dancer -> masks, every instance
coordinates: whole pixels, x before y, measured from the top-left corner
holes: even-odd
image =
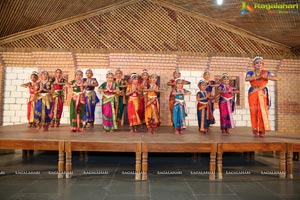
[[[145,124],[145,103],[146,93],[141,93],[143,94],[139,96],[139,115],[142,124]],[[145,90],[149,88],[149,75],[147,69],[143,69],[141,75],[142,80],[139,82],[141,91],[142,90]]]
[[[173,73],[173,79],[169,80],[167,84],[167,86],[170,86],[171,87],[171,91],[169,97],[169,108],[171,116],[171,120],[172,126],[174,126],[173,119],[173,108],[175,101],[175,97],[172,93],[173,91],[176,87],[176,79],[179,79],[181,76],[181,74],[179,70],[175,70]],[[183,80],[183,83],[187,85],[188,84],[190,84],[190,82],[185,80]]]
[[[259,56],[255,56],[253,60],[253,70],[247,72],[245,80],[250,82],[251,86],[248,91],[248,99],[250,111],[251,120],[253,133],[255,137],[264,137],[266,131],[270,131],[270,126],[268,118],[269,99],[268,90],[266,86],[269,80],[276,81],[278,80],[274,74],[269,71],[263,69],[264,65],[263,58]]]
[[[213,91],[214,87],[218,87],[220,85],[215,82],[215,81],[210,79],[210,73],[209,71],[205,71],[203,74],[203,78],[207,85],[206,89],[208,100],[208,114],[209,124],[215,124],[215,120],[213,112],[214,112],[214,103],[213,99],[215,99],[215,97],[213,95]]]
[[[83,74],[82,70],[77,70],[75,74],[75,80],[73,80],[68,84],[72,89],[72,96],[70,102],[70,121],[71,131],[76,132],[76,131],[80,132],[83,131],[83,119],[82,121],[85,111],[85,104],[84,85],[84,81],[82,80]]]
[[[34,117],[35,121],[38,126],[39,130],[42,126],[44,131],[48,131],[49,125],[52,119],[50,114],[51,112],[52,104],[52,100],[51,96],[52,86],[50,81],[49,80],[49,75],[47,71],[42,71],[41,74],[41,79],[38,84],[37,93],[39,93],[39,97],[36,103],[34,110]]]
[[[140,118],[139,111],[140,106],[139,103],[139,98],[142,94],[140,86],[138,83],[138,76],[136,73],[132,73],[130,77],[131,78],[131,82],[128,86],[126,90],[126,95],[129,96],[127,108],[128,118],[130,128],[130,132],[133,133],[137,132],[137,128],[142,122]]]
[[[199,131],[200,133],[204,133],[204,134],[208,133],[208,129],[210,121],[209,122],[208,115],[208,99],[211,97],[208,97],[206,89],[207,88],[207,84],[205,81],[201,80],[198,83],[198,87],[200,91],[198,92],[196,96],[197,104],[197,115]]]
[[[112,81],[114,80],[114,76],[113,72],[109,71],[106,75],[107,82],[102,83],[98,89],[98,92],[102,92],[104,93],[102,99],[102,114],[104,130],[107,132],[113,132],[113,130],[117,129],[116,114],[117,99],[115,94],[120,92],[116,82]]]
[[[123,116],[124,110],[125,105],[126,107],[126,94],[125,96],[127,86],[127,82],[123,77],[123,72],[118,68],[115,72],[115,81],[117,85],[118,86],[120,91],[117,94],[116,92],[117,102],[117,107],[116,105],[117,111],[117,121],[118,127],[120,127],[122,123]]]
[[[64,86],[67,81],[62,77],[62,70],[60,69],[56,69],[55,72],[55,76],[52,83],[53,94],[52,97],[53,106],[52,107],[50,116],[52,117],[51,126],[52,128],[56,123],[56,127],[59,127],[60,123],[61,116],[62,116],[64,100]]]
[[[234,94],[239,93],[238,89],[230,85],[230,78],[228,74],[223,72],[222,77],[222,83],[218,88],[218,89],[220,96],[219,100],[220,120],[220,124],[222,133],[229,134],[231,134],[230,133],[229,129],[235,127],[235,126],[232,113],[233,113],[234,109]]]
[[[185,117],[187,116],[186,103],[185,105],[184,95],[190,95],[191,93],[191,92],[183,88],[184,82],[184,80],[182,79],[176,79],[175,84],[176,82],[176,87],[172,92],[172,96],[173,94],[175,98],[175,102],[173,106],[173,121],[175,134],[183,134],[183,130],[186,128],[186,124]]]
[[[36,125],[34,119],[34,109],[37,99],[38,99],[38,95],[36,91],[37,89],[38,73],[35,71],[33,71],[30,76],[30,79],[31,81],[27,83],[21,84],[21,87],[24,87],[29,89],[29,99],[27,105],[27,113],[28,127],[31,128],[36,127]]]
[[[159,87],[157,84],[157,81],[158,77],[156,74],[152,74],[150,77],[150,84],[148,89],[142,90],[146,93],[145,104],[146,104],[145,117],[146,124],[148,131],[148,133],[157,133],[157,128],[160,124],[159,107],[159,103],[157,95],[158,92],[160,92]]]
[[[84,128],[86,128],[89,123],[90,126],[88,127],[92,128],[94,127],[95,113],[96,104],[99,103],[99,100],[94,90],[98,85],[97,79],[95,78],[93,78],[93,73],[91,69],[87,69],[85,74],[87,78],[83,78],[85,88],[84,89],[85,98],[86,106],[85,111],[85,115],[83,116]]]

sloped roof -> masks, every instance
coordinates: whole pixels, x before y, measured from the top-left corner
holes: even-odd
[[[281,56],[290,54],[289,46],[284,45],[220,21],[211,18],[196,12],[182,8],[164,1],[137,0],[122,2],[116,1],[115,4],[84,14],[73,17],[51,24],[46,24],[33,29],[6,37],[0,40],[0,46],[10,48],[49,48],[74,49],[125,50],[146,51],[179,52],[212,53],[230,54],[243,55],[256,54]]]

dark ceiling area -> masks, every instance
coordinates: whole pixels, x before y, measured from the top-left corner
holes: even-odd
[[[226,23],[255,35],[255,36],[267,39],[277,43],[285,45],[292,49],[298,49],[300,45],[300,1],[277,0],[253,1],[248,1],[244,0],[244,5],[241,0],[223,0],[222,5],[218,5],[216,0],[149,0],[152,2],[173,5],[194,13],[198,13],[204,15],[222,23]],[[72,18],[82,14],[110,7],[124,3],[137,2],[137,0],[132,1],[112,0],[25,0],[2,0],[0,3],[0,38],[6,38],[24,31],[44,26]],[[291,8],[279,8],[284,4]],[[275,7],[277,7],[269,10],[267,6]]]

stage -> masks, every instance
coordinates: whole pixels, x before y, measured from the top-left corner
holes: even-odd
[[[97,125],[93,128],[87,128],[82,132],[71,132],[69,125],[64,124],[57,128],[50,128],[49,131],[37,130],[33,128],[29,128],[25,125],[3,126],[0,129],[0,149],[46,150],[58,152],[58,178],[71,178],[73,174],[73,168],[77,167],[72,165],[72,152],[76,151],[113,152],[131,152],[135,153],[135,163],[132,164],[136,180],[148,180],[148,160],[152,153],[209,153],[209,157],[210,161],[207,167],[207,175],[210,180],[219,179],[223,179],[223,152],[279,152],[280,155],[278,171],[273,171],[281,178],[293,178],[293,152],[300,152],[300,136],[293,134],[280,133],[275,131],[267,132],[264,138],[258,138],[254,137],[249,127],[239,127],[232,129],[230,135],[223,135],[220,131],[218,127],[212,127],[208,134],[199,133],[197,127],[188,127],[182,135],[175,135],[172,131],[172,127],[163,126],[158,128],[158,134],[148,134],[146,128],[139,128],[137,133],[129,133],[128,127],[125,127],[112,133],[106,133],[100,125]]]

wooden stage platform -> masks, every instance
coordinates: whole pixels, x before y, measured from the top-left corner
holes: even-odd
[[[278,174],[280,178],[293,178],[293,152],[300,152],[300,135],[280,133],[274,131],[268,132],[264,138],[254,138],[250,128],[246,127],[239,127],[231,130],[231,135],[222,135],[218,127],[212,127],[209,134],[200,134],[197,127],[189,127],[185,130],[183,135],[174,135],[172,131],[172,127],[159,127],[158,134],[148,134],[146,129],[139,129],[137,133],[129,133],[127,126],[113,133],[107,133],[103,131],[102,126],[98,125],[93,128],[88,128],[81,132],[71,132],[69,125],[63,125],[58,128],[50,128],[47,132],[30,128],[25,125],[15,125],[13,126],[4,126],[0,127],[0,149],[46,150],[53,151],[58,151],[58,178],[63,178],[65,173],[67,178],[72,178],[72,151],[79,151],[114,152],[131,152],[135,153],[135,163],[133,163],[133,168],[135,165],[135,180],[148,180],[148,159],[149,153],[157,152],[162,153],[210,153],[210,160],[208,168],[208,176],[210,180],[219,179],[223,178],[222,166],[223,160],[222,156],[224,152],[256,152],[273,151],[280,152],[279,170]]]

